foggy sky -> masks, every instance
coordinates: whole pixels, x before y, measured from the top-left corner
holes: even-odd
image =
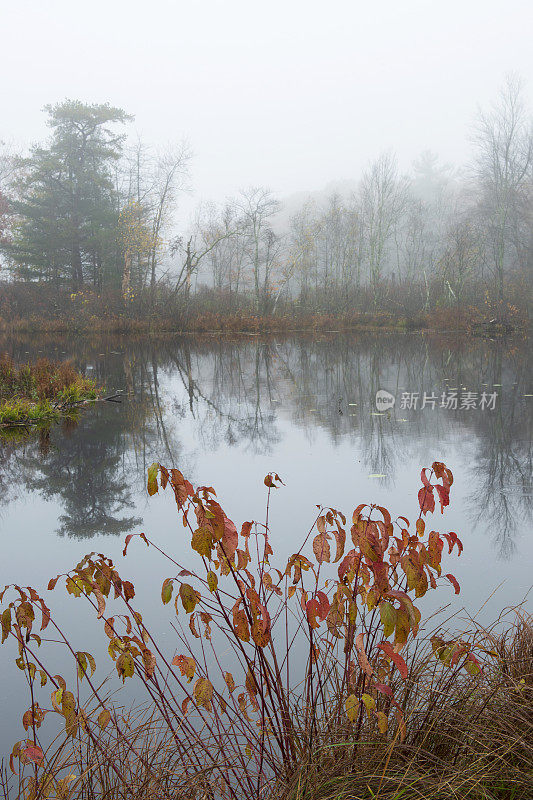
[[[358,177],[367,162],[388,147],[394,149],[404,170],[425,147],[436,151],[444,161],[462,164],[470,152],[469,132],[478,105],[488,104],[508,71],[516,71],[525,78],[528,100],[533,92],[532,0],[331,0],[319,2],[308,0],[90,0],[0,0],[0,45],[2,76],[0,83],[0,138],[31,142],[47,135],[41,106],[68,98],[91,102],[110,102],[135,115],[133,126],[146,140],[161,144],[187,138],[194,153],[191,179],[195,198],[221,199],[248,185],[266,185],[279,194],[322,188],[327,182]]]

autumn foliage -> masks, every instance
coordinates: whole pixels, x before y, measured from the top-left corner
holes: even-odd
[[[447,556],[461,554],[463,546],[455,532],[438,533],[426,522],[438,502],[442,513],[448,504],[453,473],[440,461],[421,472],[422,485],[418,494],[420,513],[414,523],[377,505],[358,504],[349,520],[337,509],[320,507],[301,548],[280,565],[275,563],[269,519],[271,497],[283,484],[275,472],[265,476],[267,507],[265,522],[247,521],[238,529],[222,508],[212,486],[193,486],[180,471],[154,463],[148,470],[148,495],[164,490],[173,493],[183,528],[177,553],[189,542],[193,552],[185,565],[143,533],[126,536],[123,555],[134,545],[155,550],[166,559],[170,570],[160,589],[162,605],[169,608],[173,632],[171,645],[149,628],[135,602],[135,588],[103,554],[88,554],[71,572],[50,579],[48,590],[63,586],[68,596],[89,602],[108,639],[108,654],[121,681],[139,680],[180,763],[180,786],[199,775],[213,797],[260,797],[303,764],[326,729],[356,747],[368,735],[393,748],[409,738],[408,691],[404,690],[411,677],[410,652],[422,625],[417,600],[445,583],[459,593],[459,581],[442,567]],[[13,640],[18,650],[17,665],[27,676],[32,702],[21,718],[27,736],[14,745],[9,765],[13,771],[30,768],[24,786],[35,794],[50,789],[50,764],[39,734],[45,717],[62,719],[66,735],[102,753],[115,742],[129,742],[130,731],[94,677],[96,665],[93,655],[76,647],[55,621],[47,601],[32,588],[13,585],[2,590],[2,641]],[[490,652],[476,640],[434,635],[430,642],[435,669],[476,681]],[[63,645],[76,671],[72,679],[51,673],[40,650],[42,632]],[[83,685],[90,687],[90,702],[84,700]]]

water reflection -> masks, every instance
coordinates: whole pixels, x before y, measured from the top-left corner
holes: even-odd
[[[367,474],[376,476],[391,489],[407,463],[425,464],[434,454],[436,442],[443,453],[451,442],[462,447],[469,486],[468,513],[472,526],[490,523],[488,533],[500,558],[511,556],[518,531],[532,521],[532,400],[531,355],[528,342],[516,343],[407,336],[371,336],[280,339],[252,337],[241,339],[174,337],[156,341],[108,340],[40,343],[40,350],[26,342],[4,341],[0,346],[18,360],[39,355],[73,357],[78,367],[111,389],[124,389],[124,402],[119,406],[104,404],[85,414],[76,428],[52,428],[49,434],[0,441],[0,503],[6,505],[22,494],[34,492],[61,505],[58,534],[81,538],[103,533],[121,534],[140,525],[142,519],[137,513],[148,464],[155,459],[182,466],[193,462],[195,451],[213,453],[213,459],[235,449],[254,454],[273,453],[295,428],[303,432],[310,445],[325,431],[331,452],[348,440]],[[438,397],[450,388],[479,392],[489,389],[499,394],[494,411],[431,408],[401,409],[399,400],[403,392],[434,393]],[[375,407],[375,394],[383,388],[398,398],[395,407],[382,414]]]

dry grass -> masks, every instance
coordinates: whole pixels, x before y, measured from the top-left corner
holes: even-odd
[[[481,677],[472,678],[435,660],[428,637],[417,645],[407,683],[403,685],[402,704],[407,721],[407,737],[404,743],[384,739],[369,725],[361,739],[355,740],[354,727],[345,720],[323,718],[311,749],[302,748],[299,768],[286,775],[281,760],[264,800],[451,800],[530,800],[533,795],[533,618],[517,611],[514,620],[503,633],[476,629],[461,638],[482,641],[492,656]],[[117,737],[118,726],[83,742],[59,737],[48,749],[46,777],[41,777],[40,796],[80,800],[162,800],[214,800],[218,793],[210,788],[213,759],[206,759],[205,769],[187,770],[164,720],[148,707],[127,713],[118,708],[113,712],[121,717],[126,737]],[[5,772],[3,782],[5,798],[35,797],[33,778],[27,777],[19,784]],[[216,759],[219,767],[225,757],[222,751]]]
[[[385,281],[377,297],[366,287],[332,290],[318,289],[301,298],[284,297],[276,305],[269,299],[260,313],[250,293],[236,294],[204,287],[187,299],[160,287],[154,298],[140,295],[134,302],[125,305],[119,293],[107,292],[105,298],[89,290],[73,295],[69,292],[40,284],[0,283],[0,331],[11,334],[43,332],[54,333],[120,333],[132,335],[159,332],[206,332],[219,331],[238,333],[387,329],[394,330],[456,330],[466,332],[484,333],[487,327],[491,334],[505,334],[529,329],[531,322],[531,289],[518,281],[509,282],[507,303],[501,304],[490,297],[483,284],[477,285],[458,307],[443,299],[440,285],[432,286],[429,303],[425,289],[416,285],[392,285]]]
[[[0,356],[0,425],[5,426],[13,424],[31,424],[46,420],[53,420],[63,411],[82,401],[96,398],[98,393],[94,381],[85,378],[75,370],[70,362],[55,363],[47,359],[41,359],[33,364],[16,365],[6,353]]]
[[[300,771],[289,777],[286,787],[280,787],[278,800],[366,800],[372,798],[383,800],[464,800],[530,800],[533,796],[533,618],[518,612],[514,623],[499,635],[490,630],[472,632],[469,637],[483,640],[488,650],[494,654],[480,679],[465,676],[436,662],[426,643],[414,660],[408,682],[404,688],[404,707],[407,720],[407,739],[403,744],[393,743],[386,745],[368,737],[354,746],[342,735],[351,732],[335,730],[332,736],[326,736],[302,764]]]

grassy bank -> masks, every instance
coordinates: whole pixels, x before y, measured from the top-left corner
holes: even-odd
[[[139,297],[126,305],[120,295],[109,293],[104,297],[90,291],[81,292],[74,295],[39,284],[0,284],[0,333],[116,333],[135,334],[167,332],[182,333],[188,332],[267,333],[373,330],[407,331],[418,330],[454,330],[469,333],[489,333],[493,335],[524,331],[530,327],[531,290],[528,286],[512,285],[505,303],[487,296],[480,288],[458,304],[443,304],[439,297],[412,296],[404,287],[385,287],[377,300],[366,287],[350,294],[318,292],[306,301],[285,298],[276,303],[270,302],[259,312],[252,298],[246,294],[232,295],[205,288],[187,298],[174,295],[160,287],[154,297]]]
[[[527,319],[503,320],[471,311],[433,314],[397,315],[385,313],[301,314],[260,315],[240,312],[223,314],[204,312],[193,316],[132,318],[119,316],[60,318],[51,320],[44,318],[32,317],[7,321],[0,319],[0,332],[10,335],[47,333],[72,335],[115,334],[137,335],[171,333],[275,334],[294,333],[313,333],[382,331],[399,333],[418,331],[443,332],[451,331],[468,335],[495,336],[526,333],[530,327]]]
[[[80,375],[69,362],[55,363],[47,359],[41,359],[33,364],[16,365],[8,355],[0,355],[0,427],[46,424],[60,419],[81,404],[98,397],[98,390],[94,382]]]

